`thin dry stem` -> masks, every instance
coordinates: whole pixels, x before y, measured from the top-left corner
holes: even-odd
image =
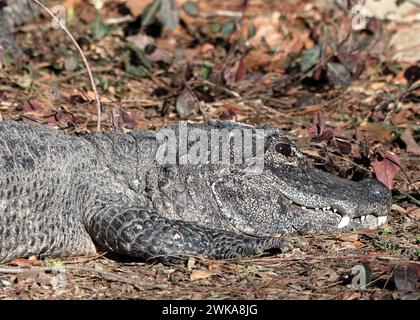
[[[102,113],[100,101],[98,92],[96,87],[91,69],[85,56],[82,50],[75,39],[65,26],[61,22],[47,7],[38,0],[32,0],[44,9],[51,17],[65,32],[74,44],[79,52],[86,67],[90,81],[95,97],[97,109],[97,131],[100,131],[101,127],[101,121]]]

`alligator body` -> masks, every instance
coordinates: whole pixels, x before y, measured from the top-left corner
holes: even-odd
[[[230,258],[254,255],[269,249],[287,250],[287,243],[276,236],[280,234],[306,233],[311,231],[330,232],[364,228],[374,228],[383,223],[390,209],[391,199],[389,190],[376,180],[368,180],[357,183],[341,179],[310,167],[297,147],[278,128],[263,127],[263,140],[258,140],[257,129],[234,122],[212,122],[206,125],[186,124],[186,137],[178,125],[167,128],[166,152],[158,135],[148,132],[70,135],[45,126],[0,122],[0,263],[27,256],[52,257],[89,254],[101,250],[142,258],[198,255],[214,258]],[[240,151],[250,144],[255,152],[262,151],[263,157],[246,157],[243,151],[243,161],[236,161],[233,143],[227,153],[228,163],[211,161],[216,150],[209,143],[204,150],[198,148],[201,159],[179,152],[167,162],[161,161],[162,155],[185,148],[195,150],[194,140],[201,136],[209,141],[213,130],[224,132],[217,141],[229,136],[231,132],[241,133],[243,137],[250,132],[251,140],[241,144]],[[33,20],[39,13],[39,9],[30,6],[30,0],[0,0],[0,55],[3,49],[19,55],[21,51],[8,31],[13,27]],[[223,148],[216,152],[222,158]]]
[[[258,254],[266,250],[287,248],[286,242],[277,235],[317,231],[326,232],[375,227],[383,223],[391,204],[390,191],[376,180],[354,182],[342,179],[310,167],[297,147],[280,129],[270,126],[256,128],[231,121],[218,121],[205,124],[186,124],[170,126],[157,134],[146,131],[134,131],[127,134],[113,133],[67,134],[47,126],[0,122],[0,262],[33,255],[40,257],[54,257],[90,254],[99,249],[144,259],[153,257],[202,256],[213,258],[233,258]],[[257,172],[254,165],[242,151],[243,161],[236,161],[235,139],[222,140],[231,136],[233,132],[251,138],[240,145],[242,149],[250,142],[253,156],[258,150],[263,152],[263,164]],[[227,149],[228,162],[217,161],[213,154],[220,155]],[[183,148],[189,153],[177,152],[171,161],[163,157]],[[196,149],[197,142],[210,141],[207,148]],[[217,147],[217,142],[227,142],[230,148]],[[190,155],[201,155],[200,161],[195,161]]]

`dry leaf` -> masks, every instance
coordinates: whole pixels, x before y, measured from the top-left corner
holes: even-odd
[[[81,4],[82,0],[65,0],[63,4],[65,8],[72,8],[76,7],[76,6]]]
[[[357,240],[358,240],[359,236],[358,237],[358,233],[352,233],[348,234],[345,234],[340,237],[341,242],[342,241],[349,242],[353,242]]]
[[[408,118],[411,116],[412,112],[409,110],[401,110],[401,111],[395,114],[392,118],[392,122],[396,124],[401,124],[406,123]]]
[[[43,107],[41,103],[37,100],[26,100],[22,106],[22,110],[27,112],[34,111],[42,111],[43,109]]]
[[[361,293],[357,292],[346,292],[343,296],[343,300],[356,300],[361,298]]]
[[[401,138],[406,145],[406,148],[407,152],[412,153],[416,155],[420,155],[420,147],[414,139],[412,135],[412,132],[410,128],[407,128],[401,136]]]
[[[218,273],[216,273],[216,272],[204,269],[199,269],[201,270],[193,270],[191,273],[190,280],[193,281],[202,279],[206,279]]]
[[[383,160],[376,160],[371,163],[373,167],[375,172],[376,178],[380,181],[390,189],[392,189],[393,181],[394,176],[398,173],[400,169],[399,164],[399,160],[397,156],[391,152],[382,152],[381,150],[380,154]]]
[[[391,210],[401,213],[406,214],[407,212],[407,210],[396,204],[393,204],[391,208]]]
[[[259,16],[253,19],[253,23],[256,27],[257,31],[254,37],[250,41],[251,45],[255,47],[259,47],[263,41],[271,48],[275,47],[282,43],[283,38],[284,40],[284,35],[279,31],[280,29],[279,13],[275,13],[268,16]]]
[[[146,6],[150,4],[153,0],[140,0],[142,1],[136,0],[126,0],[125,2],[125,6],[130,10],[133,16],[137,16],[141,14],[144,10]]]
[[[42,261],[38,260],[35,256],[32,256],[26,259],[24,258],[18,258],[13,260],[8,263],[9,264],[16,266],[23,267],[27,267],[38,266],[42,264]]]
[[[416,219],[420,219],[420,208],[418,208],[414,210],[410,212],[409,211],[409,216],[414,218]]]
[[[388,130],[382,123],[365,123],[363,127],[361,123],[361,127],[369,136],[369,137],[376,141],[384,143],[388,142],[391,138],[390,132]]]

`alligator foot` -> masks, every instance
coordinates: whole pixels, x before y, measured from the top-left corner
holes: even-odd
[[[197,224],[178,220],[171,220],[163,218],[147,209],[131,208],[122,209],[118,208],[110,208],[100,214],[93,216],[89,223],[87,229],[96,244],[103,249],[117,253],[149,260],[165,260],[169,257],[183,260],[187,257],[196,256],[219,259],[233,259],[248,256],[254,256],[266,252],[286,252],[290,248],[288,242],[279,238],[266,237],[262,238],[248,236],[224,230],[211,229]]]

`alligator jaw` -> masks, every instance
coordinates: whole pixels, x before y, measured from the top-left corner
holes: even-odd
[[[295,211],[300,210],[302,215],[314,214],[317,215],[330,215],[334,217],[334,221],[336,221],[336,226],[337,230],[346,230],[351,227],[361,229],[374,229],[386,223],[388,217],[385,215],[378,216],[374,214],[369,214],[358,216],[352,216],[348,214],[340,212],[339,210],[329,206],[321,208],[310,208],[297,204],[290,200],[289,201],[290,205]]]
[[[347,180],[322,171],[312,167],[303,162],[296,166],[288,166],[281,164],[275,164],[268,167],[273,175],[273,179],[277,184],[281,199],[292,202],[289,207],[297,217],[288,216],[300,227],[307,231],[311,230],[328,232],[335,231],[342,231],[352,229],[376,228],[386,222],[386,217],[390,210],[392,199],[389,189],[375,179],[368,179],[358,182]],[[370,215],[372,218],[367,219]]]

